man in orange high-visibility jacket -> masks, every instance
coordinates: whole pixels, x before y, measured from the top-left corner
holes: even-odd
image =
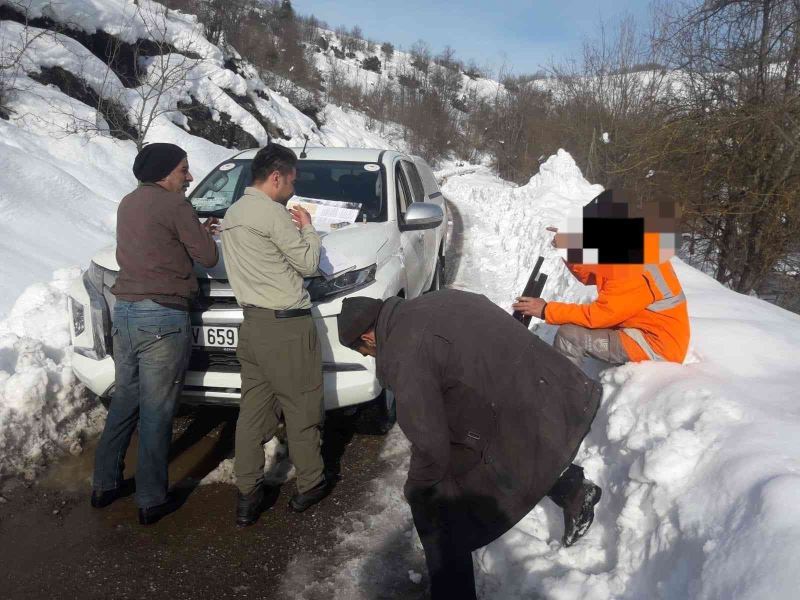
[[[598,297],[594,302],[586,304],[547,302],[539,298],[520,297],[512,308],[528,315],[543,319],[550,324],[560,325],[553,346],[578,366],[587,355],[612,364],[648,360],[683,362],[687,351],[689,339],[689,324],[686,299],[678,279],[670,262],[658,264],[630,265],[591,265],[566,263],[569,270],[585,285],[597,285]]]

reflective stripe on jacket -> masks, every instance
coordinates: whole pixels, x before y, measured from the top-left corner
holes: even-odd
[[[690,333],[686,299],[676,274],[669,262],[658,265],[648,265],[632,267],[610,267],[602,265],[567,265],[571,272],[584,284],[597,286],[598,296],[594,302],[587,304],[548,302],[545,313],[545,322],[558,325],[570,323],[593,329],[610,328],[619,329],[621,341],[631,361],[660,360],[683,362],[687,351]]]

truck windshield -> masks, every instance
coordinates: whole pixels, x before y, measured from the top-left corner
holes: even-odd
[[[383,171],[377,163],[300,160],[297,166],[297,178],[295,182],[295,196],[299,197],[362,204],[357,220],[386,221],[385,183]],[[244,190],[251,182],[250,160],[233,160],[222,164],[212,171],[190,195],[190,199],[199,216],[204,217],[213,216],[224,217],[225,211],[243,194]]]

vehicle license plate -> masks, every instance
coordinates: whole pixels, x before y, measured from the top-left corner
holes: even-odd
[[[235,350],[238,344],[238,327],[212,326],[192,326],[192,343],[194,347],[207,347],[227,349],[232,351]]]

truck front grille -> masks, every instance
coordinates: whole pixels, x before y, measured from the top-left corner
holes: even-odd
[[[234,352],[218,352],[193,349],[190,359],[188,370],[203,372],[209,371],[214,372],[223,372],[238,373],[241,369],[240,364]]]

